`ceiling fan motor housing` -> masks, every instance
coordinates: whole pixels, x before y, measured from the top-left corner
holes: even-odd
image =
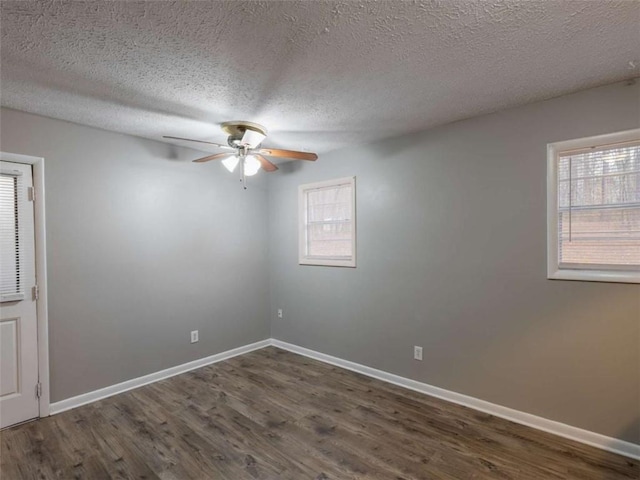
[[[234,148],[241,148],[247,146],[251,148],[256,148],[267,135],[267,131],[265,127],[256,123],[247,121],[232,121],[230,122],[226,122],[221,125],[222,130],[229,135],[227,141],[229,145]]]

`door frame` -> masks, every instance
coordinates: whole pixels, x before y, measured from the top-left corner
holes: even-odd
[[[44,171],[44,158],[4,152],[0,152],[0,160],[4,161],[32,165],[33,183],[35,193],[34,206],[34,227],[36,282],[39,291],[36,303],[37,322],[38,362],[38,377],[41,388],[41,394],[39,398],[39,417],[45,417],[50,415],[50,393],[49,360],[48,314],[47,299],[47,278],[46,245],[45,196]]]

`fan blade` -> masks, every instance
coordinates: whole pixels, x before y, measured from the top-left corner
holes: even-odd
[[[289,150],[277,149],[262,148],[255,150],[255,152],[263,155],[277,157],[287,158],[301,160],[315,161],[318,157],[316,153],[293,151]]]
[[[185,138],[169,136],[163,136],[163,138],[194,142],[206,144],[211,145],[213,145],[220,148],[229,150],[233,150],[235,149],[227,145],[218,144],[218,143],[199,140]]]
[[[193,160],[193,162],[200,163],[202,163],[214,160],[221,159],[227,157],[232,154],[226,153],[217,153],[219,154],[215,154],[208,156],[204,157]]]
[[[274,164],[261,155],[258,154],[254,155],[256,157],[260,163],[263,169],[268,172],[272,172],[278,170],[278,167]]]

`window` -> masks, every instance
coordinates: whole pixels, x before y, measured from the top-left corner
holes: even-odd
[[[548,278],[557,279],[640,283],[640,129],[632,131],[555,143],[548,145]]]
[[[30,265],[30,253],[33,247],[32,230],[29,226],[28,209],[27,205],[28,195],[24,180],[23,170],[30,171],[30,167],[15,165],[14,169],[9,163],[2,162],[0,169],[0,302],[5,302],[21,300],[25,299],[25,291],[32,285],[24,285]]]
[[[299,186],[299,264],[316,265],[354,267],[356,263],[355,187],[355,177],[348,177],[339,179]]]

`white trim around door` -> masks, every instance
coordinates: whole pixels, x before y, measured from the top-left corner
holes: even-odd
[[[38,371],[40,388],[39,405],[39,417],[47,417],[50,413],[49,353],[48,344],[47,278],[46,257],[45,193],[44,174],[44,158],[4,152],[0,152],[0,160],[4,161],[31,165],[33,174],[34,198],[34,208],[36,281],[38,292],[38,297],[36,302],[38,339]]]

